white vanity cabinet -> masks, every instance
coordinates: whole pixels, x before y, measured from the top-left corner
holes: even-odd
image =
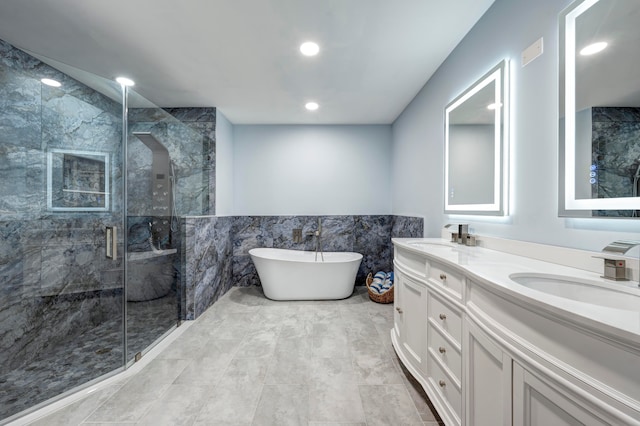
[[[584,425],[614,425],[623,424],[619,418],[612,417],[586,400],[578,396],[556,386],[551,378],[536,374],[526,369],[518,363],[514,361],[513,366],[513,421],[515,425],[548,425],[561,426]]]
[[[427,290],[425,285],[396,270],[395,277],[394,313],[395,321],[394,329],[406,360],[417,372],[421,373],[425,371],[426,359],[426,335],[427,319],[426,310]]]
[[[498,262],[500,255],[476,248],[419,250],[394,242],[396,246],[394,265],[397,278],[396,323],[392,332],[392,342],[401,360],[422,386],[446,425],[525,425],[529,426],[566,425],[640,425],[640,339],[632,334],[594,322],[587,324],[591,319],[565,313],[562,306],[546,305],[547,301],[530,299],[499,283],[501,278],[492,279],[492,275],[511,271],[513,256],[505,263]],[[468,258],[481,259],[482,254],[493,257],[476,272],[468,266]],[[619,314],[640,322],[640,313],[628,311]]]
[[[448,418],[453,424],[461,424],[462,414],[462,362],[461,347],[462,325],[462,311],[460,307],[430,286],[427,299],[427,314],[428,320],[427,337],[428,341],[427,350],[427,367],[426,374],[428,385],[432,390],[432,401],[444,418]]]
[[[512,420],[511,409],[511,397],[512,361],[510,357],[477,326],[467,319],[465,323],[463,351],[465,360],[465,388],[466,418],[465,425],[510,425]]]

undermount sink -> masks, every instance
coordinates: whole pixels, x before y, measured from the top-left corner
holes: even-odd
[[[434,246],[438,247],[452,247],[452,244],[444,242],[434,241],[414,241],[406,243],[408,244],[408,245],[419,248],[433,248]]]
[[[615,288],[616,283],[608,284],[577,279],[571,277],[531,273],[515,273],[508,277],[515,282],[528,288],[555,296],[579,302],[611,308],[636,311],[640,310],[640,291],[619,284],[620,288]]]

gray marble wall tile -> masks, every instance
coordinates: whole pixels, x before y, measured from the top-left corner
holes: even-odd
[[[40,143],[41,123],[40,119],[41,109],[41,100],[40,95],[41,83],[35,79],[21,71],[15,71],[9,68],[3,67],[0,76],[0,143],[15,145],[25,148],[40,149]],[[0,41],[0,55],[6,53],[1,51],[6,46]]]
[[[139,182],[138,186],[130,184],[129,209],[130,214],[143,215],[149,214],[147,206],[137,200],[151,199],[149,179],[152,157],[151,151],[133,135],[133,132],[149,132],[166,147],[175,171],[175,200],[176,214],[180,216],[195,215],[207,215],[215,212],[215,108],[169,108],[165,110],[158,108],[145,108],[141,109],[130,109],[129,118],[130,135],[129,140],[129,182]]]
[[[168,107],[170,108],[164,108],[164,110],[182,122],[195,122],[216,123],[216,107],[207,107],[185,108],[184,107],[174,108]]]
[[[202,217],[198,218],[186,218],[184,224],[185,228],[183,274],[184,307],[182,311],[184,319],[195,319],[229,289],[233,284],[232,256],[233,250],[231,232],[233,221],[232,217]]]
[[[358,285],[363,285],[368,273],[375,273],[380,270],[389,271],[393,269],[392,264],[393,248],[391,242],[392,216],[386,215],[372,215],[370,216],[356,216],[355,236],[356,240],[354,251],[363,254],[363,259],[358,272],[356,280]]]
[[[393,218],[391,236],[393,238],[422,238],[424,235],[424,219],[421,217],[402,216],[394,215]]]

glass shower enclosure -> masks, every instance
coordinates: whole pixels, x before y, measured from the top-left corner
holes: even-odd
[[[183,124],[167,118],[163,111],[147,102],[144,110],[150,121],[131,120],[141,112],[127,107],[132,93],[124,93],[119,84],[39,56],[30,55],[0,40],[0,425],[104,377],[122,371],[177,324],[179,316],[180,224],[176,207],[176,166],[160,129]]]

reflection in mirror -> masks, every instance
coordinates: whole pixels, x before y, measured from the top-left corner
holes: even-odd
[[[507,61],[502,61],[448,105],[445,110],[445,213],[465,214],[506,215],[506,154],[507,97],[506,93]]]
[[[640,2],[636,0],[577,0],[560,17],[561,40],[560,48],[560,143],[560,195],[559,212],[561,216],[598,217],[638,217],[640,213],[640,76],[638,70],[640,55],[638,48],[640,41]]]

